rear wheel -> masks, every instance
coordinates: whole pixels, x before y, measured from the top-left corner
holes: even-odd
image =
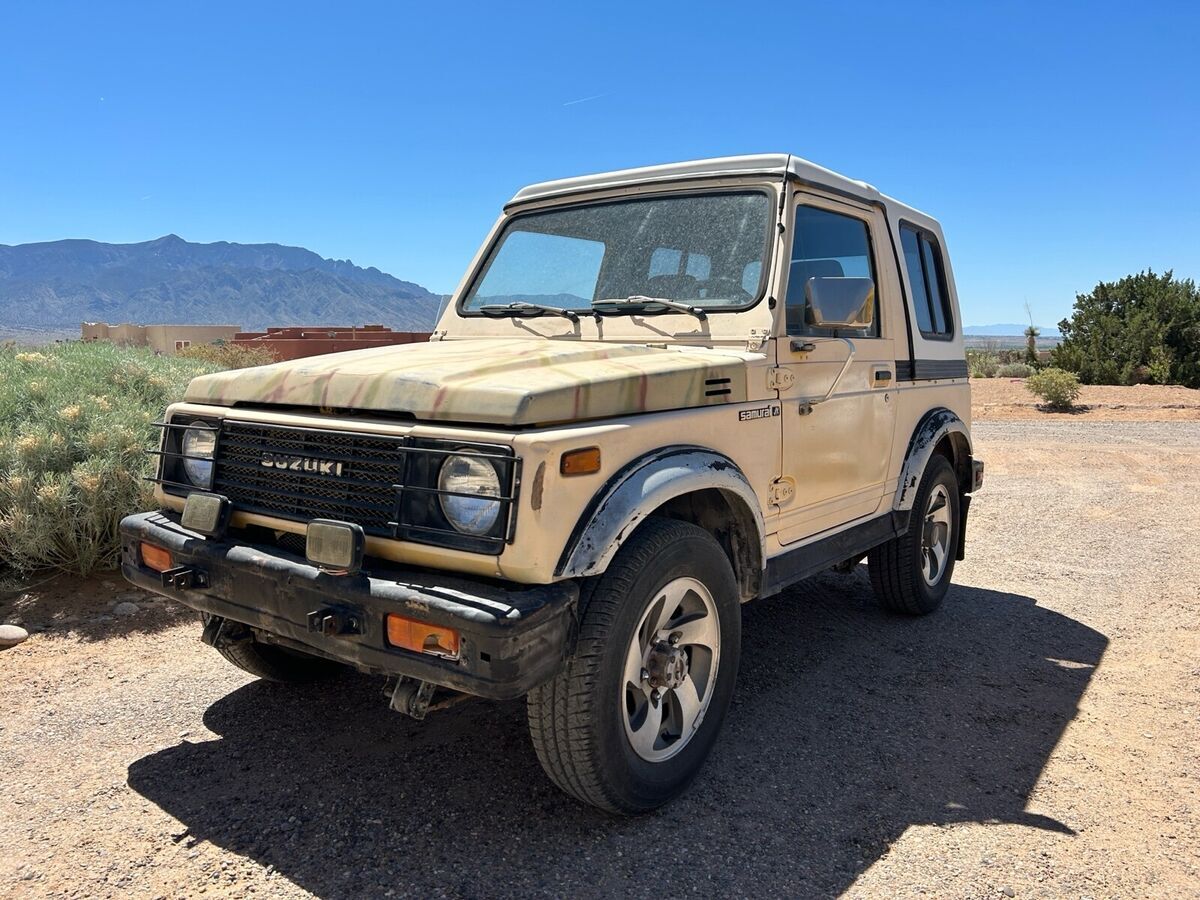
[[[944,456],[934,455],[926,467],[914,503],[907,533],[872,550],[869,555],[869,569],[872,586],[878,600],[887,609],[913,615],[927,614],[938,608],[950,587],[961,525],[959,487],[953,467]]]
[[[612,812],[637,813],[654,809],[680,794],[696,775],[715,742],[732,694],[740,651],[740,607],[733,571],[720,545],[703,529],[688,523],[651,518],[625,544],[592,591],[582,612],[576,652],[558,676],[530,693],[527,702],[530,732],[538,757],[550,778],[563,790],[582,801]]]

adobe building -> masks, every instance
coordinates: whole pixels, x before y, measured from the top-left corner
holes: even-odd
[[[82,341],[107,341],[126,346],[145,346],[165,355],[171,355],[194,344],[207,344],[232,341],[241,331],[240,326],[226,325],[198,325],[176,324],[141,325],[125,323],[114,325],[106,323],[84,322],[81,326]]]

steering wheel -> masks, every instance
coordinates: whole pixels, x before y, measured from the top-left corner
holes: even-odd
[[[752,299],[752,295],[743,288],[740,279],[728,276],[714,276],[701,284],[705,288],[706,300],[717,298],[727,301],[729,306],[737,306],[746,304]]]

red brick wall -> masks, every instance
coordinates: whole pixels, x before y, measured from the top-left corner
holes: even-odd
[[[354,327],[330,326],[304,326],[268,328],[266,332],[241,332],[234,337],[234,343],[260,347],[267,347],[282,361],[317,355],[372,347],[429,341],[430,332],[397,332],[378,324]]]

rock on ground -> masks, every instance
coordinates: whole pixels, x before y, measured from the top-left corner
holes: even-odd
[[[10,624],[0,625],[0,648],[5,648],[14,646],[23,642],[29,637],[29,633],[26,629],[16,625]]]

